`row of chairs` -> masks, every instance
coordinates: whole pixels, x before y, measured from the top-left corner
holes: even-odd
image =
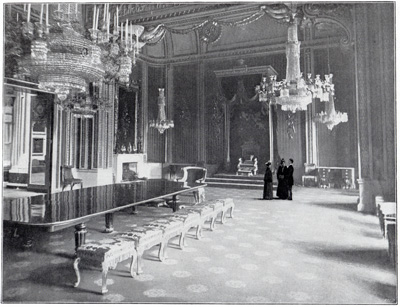
[[[217,200],[205,201],[185,208],[173,213],[154,220],[142,226],[134,228],[127,232],[119,233],[110,238],[109,243],[93,242],[87,243],[77,248],[74,264],[74,268],[77,278],[77,282],[73,286],[78,287],[80,283],[79,263],[85,267],[98,268],[102,269],[102,294],[107,293],[107,274],[110,269],[115,269],[118,263],[127,259],[131,259],[130,273],[132,277],[143,273],[142,258],[143,252],[159,244],[158,257],[161,262],[166,258],[166,254],[168,243],[171,238],[179,236],[179,245],[182,250],[185,246],[185,239],[186,235],[190,229],[195,228],[196,230],[195,237],[200,240],[202,236],[202,230],[206,222],[210,221],[209,228],[214,231],[216,219],[219,218],[221,223],[225,223],[228,212],[231,218],[233,218],[234,202],[231,198]]]
[[[391,262],[395,267],[396,263],[397,246],[396,237],[396,202],[385,202],[382,196],[376,196],[375,200],[376,208],[376,213],[379,219],[379,222],[382,235],[388,242],[388,254]]]

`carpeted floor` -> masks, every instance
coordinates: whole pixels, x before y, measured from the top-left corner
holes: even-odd
[[[75,280],[73,265],[74,241],[73,228],[54,233],[37,233],[34,247],[28,252],[18,248],[18,239],[3,238],[3,302],[99,303],[172,303],[309,304],[392,304],[397,302],[397,278],[395,270],[390,264],[386,251],[387,244],[380,233],[377,217],[356,212],[357,193],[345,191],[294,187],[294,201],[275,199],[271,201],[261,200],[262,191],[213,188],[206,188],[207,200],[232,196],[236,205],[234,219],[228,219],[226,225],[218,224],[215,231],[205,230],[201,241],[188,237],[188,247],[183,251],[178,248],[176,239],[171,240],[165,262],[156,261],[156,248],[145,253],[143,274],[131,279],[129,273],[129,261],[122,262],[108,276],[108,294],[100,295],[101,276],[100,271],[82,269],[82,281],[77,289],[72,286]],[[115,231],[123,231],[161,215],[171,213],[170,209],[141,207],[138,215],[132,215],[127,212],[119,212],[114,218]],[[109,235],[101,233],[105,219],[100,217],[88,223],[88,240],[106,240]]]

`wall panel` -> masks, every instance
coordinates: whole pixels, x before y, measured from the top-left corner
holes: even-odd
[[[175,127],[173,128],[174,138],[174,145],[172,149],[172,162],[179,163],[197,163],[197,118],[198,109],[197,80],[198,66],[194,64],[189,65],[177,66],[174,67],[173,81],[174,87],[174,101],[169,103],[173,103],[174,113],[174,121]]]
[[[166,88],[165,79],[165,69],[158,67],[148,67],[148,114],[149,120],[155,119],[157,118],[158,110],[157,97],[158,99],[158,88]],[[160,134],[157,129],[153,128],[149,128],[147,136],[147,156],[149,162],[165,162],[165,134]]]

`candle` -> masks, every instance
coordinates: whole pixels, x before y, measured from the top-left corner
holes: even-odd
[[[108,13],[107,24],[107,39],[109,39],[109,35],[110,25],[110,14],[108,11],[107,15]]]
[[[24,4],[24,11],[26,11],[26,4]]]
[[[133,24],[131,24],[130,27],[130,48],[132,49],[133,42],[132,38],[133,40]]]
[[[98,27],[98,21],[100,12],[100,8],[99,7],[96,11],[96,19],[95,28],[97,31]]]
[[[136,49],[139,53],[139,39],[138,30],[136,33]]]
[[[27,18],[27,22],[30,22],[30,16],[31,4],[28,4],[28,9]]]
[[[95,30],[95,26],[96,14],[96,5],[94,5],[93,14],[93,30]]]
[[[78,12],[78,5],[76,2],[75,9],[75,13],[77,16]]]
[[[17,11],[17,23],[19,19],[19,13]]]
[[[106,20],[106,4],[104,4],[103,20],[103,24],[105,24]]]
[[[125,37],[125,43],[127,46],[128,42],[128,19],[126,19],[126,27],[125,32],[126,30]]]
[[[121,44],[123,40],[123,26],[122,23],[120,29],[121,27]]]
[[[117,5],[116,12],[117,18],[116,16],[117,20],[116,22],[118,27],[119,22],[119,9]]]
[[[46,26],[50,25],[49,24],[49,6],[50,5],[46,4]]]
[[[40,19],[40,24],[42,24],[43,14],[43,12],[44,4],[41,4],[41,8]]]
[[[58,4],[58,11],[60,11],[60,4]]]

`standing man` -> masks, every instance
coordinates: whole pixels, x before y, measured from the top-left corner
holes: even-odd
[[[278,168],[277,173],[278,186],[277,189],[277,197],[280,199],[287,199],[288,197],[288,190],[287,185],[286,178],[285,174],[287,173],[287,168],[285,165],[285,160],[281,158],[281,162]]]
[[[274,199],[273,198],[273,180],[271,166],[271,162],[268,161],[266,164],[266,170],[264,178],[264,184],[263,199],[270,200]]]
[[[293,162],[294,162],[292,158],[290,158],[289,161],[289,166],[287,167],[285,176],[286,178],[288,193],[288,200],[292,200],[292,195],[293,177],[293,171],[294,173]]]

